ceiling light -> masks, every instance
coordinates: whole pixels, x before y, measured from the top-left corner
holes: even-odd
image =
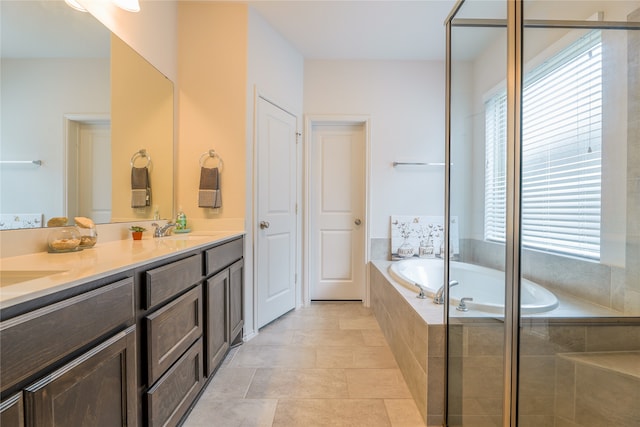
[[[76,10],[83,12],[87,12],[87,10],[75,0],[64,0],[67,5]]]
[[[119,7],[127,11],[134,12],[139,12],[140,10],[139,0],[113,0],[113,3]]]

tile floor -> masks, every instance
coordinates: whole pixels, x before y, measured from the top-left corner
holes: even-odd
[[[339,426],[362,427],[420,427],[424,425],[400,371],[371,310],[356,302],[321,302],[289,313],[263,328],[255,338],[231,351],[185,422],[184,427],[282,426],[286,427]]]

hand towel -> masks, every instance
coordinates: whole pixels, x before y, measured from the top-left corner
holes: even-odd
[[[151,204],[151,192],[148,171],[147,167],[138,168],[136,167],[132,167],[131,172],[131,207],[134,208],[150,206]]]
[[[221,198],[219,174],[218,168],[209,168],[201,167],[200,180],[198,198],[198,206],[206,208],[221,208]]]

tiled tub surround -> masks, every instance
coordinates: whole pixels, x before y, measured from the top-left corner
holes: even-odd
[[[562,404],[566,405],[566,391],[558,388],[558,384],[564,384],[558,361],[566,359],[569,353],[578,366],[574,372],[588,382],[588,376],[582,376],[582,361],[576,354],[589,359],[594,353],[611,352],[614,359],[640,350],[640,318],[610,317],[620,314],[582,301],[572,301],[561,295],[561,307],[551,312],[529,316],[523,320],[521,332],[521,375],[520,426],[587,426],[599,424],[568,423],[569,418],[557,409]],[[431,299],[415,299],[416,293],[395,282],[387,272],[390,261],[373,261],[370,267],[372,307],[418,407],[428,421],[428,425],[441,425],[444,366],[442,307],[432,303]],[[449,401],[452,426],[463,417],[465,426],[492,426],[500,424],[502,399],[502,368],[504,330],[502,321],[485,314],[469,312],[454,318],[450,324],[450,396],[461,396],[461,401]],[[604,416],[612,411],[609,403],[605,401],[601,404],[594,404],[590,411],[598,416]],[[640,419],[634,418],[633,412],[625,411],[619,425],[638,425]],[[578,387],[572,401],[577,411],[588,397],[580,395]],[[640,377],[630,379],[626,376],[624,381],[635,387],[636,395],[640,394]],[[606,371],[615,385],[620,373]],[[623,410],[627,400],[619,398],[617,409]],[[591,369],[607,370],[607,362],[604,367],[596,367],[593,361]]]
[[[413,398],[428,426],[442,426],[444,401],[443,397],[444,383],[444,330],[442,306],[436,305],[429,299],[416,299],[416,293],[394,282],[387,272],[391,261],[373,261],[370,266],[371,307],[404,377]]]
[[[528,427],[580,426],[591,427],[611,425],[630,427],[640,425],[639,411],[635,408],[640,397],[640,376],[637,371],[640,364],[640,324],[637,318],[623,324],[622,319],[548,319],[526,318],[521,329],[519,426]],[[450,325],[451,359],[450,396],[462,396],[460,401],[448,402],[453,414],[451,426],[461,419],[466,427],[479,427],[501,425],[503,340],[505,331],[500,320],[464,318]],[[628,366],[635,364],[635,371],[622,369],[623,362]]]

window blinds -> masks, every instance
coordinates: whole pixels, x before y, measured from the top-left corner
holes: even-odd
[[[600,31],[592,31],[532,71],[525,78],[523,94],[522,149],[522,246],[599,260],[600,229],[602,114],[602,51]],[[485,102],[486,117],[485,236],[487,240],[505,242],[506,138],[506,94],[502,92]]]

